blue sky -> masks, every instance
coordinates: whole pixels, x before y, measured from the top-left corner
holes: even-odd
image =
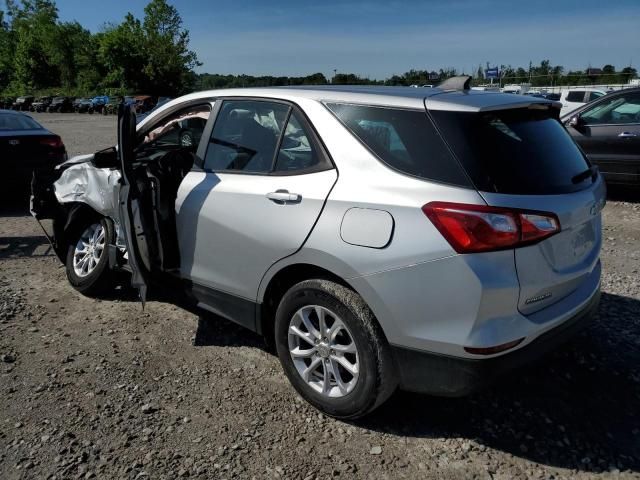
[[[265,75],[304,75],[316,72],[332,75],[334,69],[380,79],[412,69],[435,69],[453,67],[468,73],[480,63],[507,64],[527,67],[530,60],[536,63],[543,59],[572,68],[599,67],[608,62],[619,68],[631,64],[640,70],[640,0],[611,0],[499,1],[477,0],[404,1],[388,0],[169,0],[179,11],[191,35],[191,46],[203,63],[202,72]],[[105,21],[119,22],[129,11],[141,19],[146,0],[57,0],[61,20],[76,20],[92,31],[97,31]]]

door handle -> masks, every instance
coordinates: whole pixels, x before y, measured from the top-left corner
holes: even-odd
[[[294,203],[299,203],[301,200],[301,195],[294,193],[289,193],[288,190],[276,190],[278,191],[267,193],[266,196],[267,198],[279,204]]]
[[[623,132],[619,134],[618,137],[625,138],[637,137],[638,135],[638,134],[631,132]]]

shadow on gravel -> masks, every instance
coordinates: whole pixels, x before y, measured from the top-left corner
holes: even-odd
[[[0,260],[28,257],[55,256],[53,250],[47,238],[43,236],[13,237],[0,237]]]
[[[246,346],[257,348],[263,350],[267,350],[263,337],[235,323],[218,316],[211,314],[204,314],[199,316],[198,323],[193,343],[194,346],[215,346],[238,347]]]
[[[439,398],[399,392],[370,416],[356,423],[360,426],[394,435],[414,437],[460,437],[473,439],[480,444],[547,465],[596,472],[618,469],[640,470],[640,300],[603,293],[598,317],[586,331],[537,364],[516,372],[489,390],[465,398],[455,399]]]
[[[607,198],[610,200],[635,203],[640,203],[640,187],[613,186],[607,186]]]

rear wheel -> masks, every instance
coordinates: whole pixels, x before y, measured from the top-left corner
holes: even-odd
[[[115,243],[115,236],[113,224],[109,219],[102,217],[92,217],[92,218],[80,221],[75,225],[67,236],[69,240],[66,261],[66,271],[68,280],[75,289],[88,296],[98,295],[115,286],[114,276],[108,264],[107,245]]]
[[[287,376],[299,394],[318,409],[329,415],[340,418],[357,418],[367,414],[387,399],[397,386],[389,347],[379,325],[368,307],[359,295],[340,284],[326,280],[308,280],[295,285],[284,296],[276,312],[275,339],[278,355]]]

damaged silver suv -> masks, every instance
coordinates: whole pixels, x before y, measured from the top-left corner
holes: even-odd
[[[397,388],[442,395],[463,395],[487,383],[500,374],[539,356],[582,327],[598,304],[600,280],[601,212],[605,197],[604,182],[559,122],[559,105],[544,99],[468,90],[468,78],[456,78],[435,89],[367,87],[237,89],[196,93],[169,102],[136,125],[132,112],[121,105],[118,127],[119,147],[75,158],[33,180],[32,212],[37,219],[53,219],[49,237],[75,289],[89,296],[113,287],[125,271],[144,302],[148,288],[189,309],[210,311],[264,335],[275,346],[286,375],[300,395],[329,416],[358,418],[382,403]]]

